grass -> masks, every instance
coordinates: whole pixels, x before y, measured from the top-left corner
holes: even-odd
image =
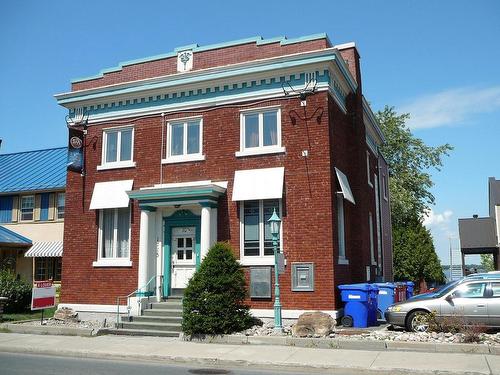
[[[36,311],[28,311],[20,313],[10,314],[3,314],[1,322],[11,322],[24,320],[28,320],[41,319],[42,313],[41,309]],[[44,310],[44,319],[52,317],[56,310],[55,306],[52,308]]]

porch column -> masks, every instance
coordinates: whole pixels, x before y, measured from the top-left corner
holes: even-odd
[[[210,205],[202,204],[201,217],[201,225],[200,248],[200,260],[203,260],[204,256],[206,255],[211,244],[211,209]]]
[[[151,259],[151,252],[149,249],[151,241],[151,230],[150,226],[154,224],[155,209],[151,207],[141,207],[140,224],[139,254],[138,277],[138,289],[144,287],[148,281]]]
[[[217,219],[217,208],[215,207],[214,206],[211,210],[211,235],[210,246],[211,246],[217,242],[217,224],[218,226]]]

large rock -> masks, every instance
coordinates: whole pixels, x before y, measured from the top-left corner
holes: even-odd
[[[301,314],[296,324],[292,328],[292,335],[300,337],[306,337],[310,335],[315,336],[326,336],[330,334],[336,325],[336,321],[328,314],[321,312],[318,311],[314,312],[309,312]]]
[[[77,322],[78,320],[78,313],[76,313],[73,309],[64,307],[63,308],[59,308],[54,314],[53,318],[56,320],[69,321]]]

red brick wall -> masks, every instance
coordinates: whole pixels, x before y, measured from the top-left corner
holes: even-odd
[[[302,52],[324,49],[330,47],[327,39],[325,38],[281,46],[279,42],[270,44],[260,45],[253,43],[199,52],[194,52],[193,66],[193,70],[197,70],[226,65]],[[72,91],[87,89],[120,83],[156,77],[173,74],[177,73],[177,56],[168,58],[126,66],[122,70],[115,72],[105,73],[103,77],[95,79],[74,83],[72,85]]]
[[[203,151],[206,157],[206,161],[163,165],[163,183],[180,182],[211,179],[229,181],[227,194],[220,199],[218,214],[218,239],[229,241],[239,257],[239,205],[231,200],[234,170],[285,166],[285,187],[283,224],[284,232],[284,249],[288,264],[286,274],[281,277],[283,306],[287,309],[333,309],[333,238],[331,186],[330,147],[328,110],[329,104],[328,93],[317,93],[307,99],[306,116],[310,116],[318,107],[323,108],[323,116],[304,121],[304,110],[297,99],[274,100],[258,106],[280,104],[282,111],[282,141],[287,154],[236,158],[234,153],[239,150],[240,125],[239,108],[223,108],[203,113]],[[136,168],[104,171],[96,171],[96,166],[100,164],[102,144],[102,129],[110,125],[92,126],[88,128],[86,157],[87,175],[84,179],[79,174],[68,172],[65,236],[65,254],[63,262],[63,282],[62,303],[83,303],[114,304],[118,295],[126,295],[137,287],[137,275],[140,214],[136,203],[132,204],[133,209],[131,247],[132,268],[93,268],[92,263],[97,257],[97,216],[95,211],[88,211],[95,182],[134,178],[134,189],[160,183],[161,116],[134,121],[127,121],[135,126],[134,158],[136,162]],[[315,265],[315,292],[291,292],[290,277],[291,262],[313,261]],[[272,308],[272,300],[251,302],[253,308]],[[301,150],[309,150],[309,157],[305,160],[301,155]]]

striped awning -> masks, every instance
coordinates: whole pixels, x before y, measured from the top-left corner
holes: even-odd
[[[53,242],[34,242],[32,247],[25,253],[25,257],[62,257],[63,253],[63,241],[55,241]]]

